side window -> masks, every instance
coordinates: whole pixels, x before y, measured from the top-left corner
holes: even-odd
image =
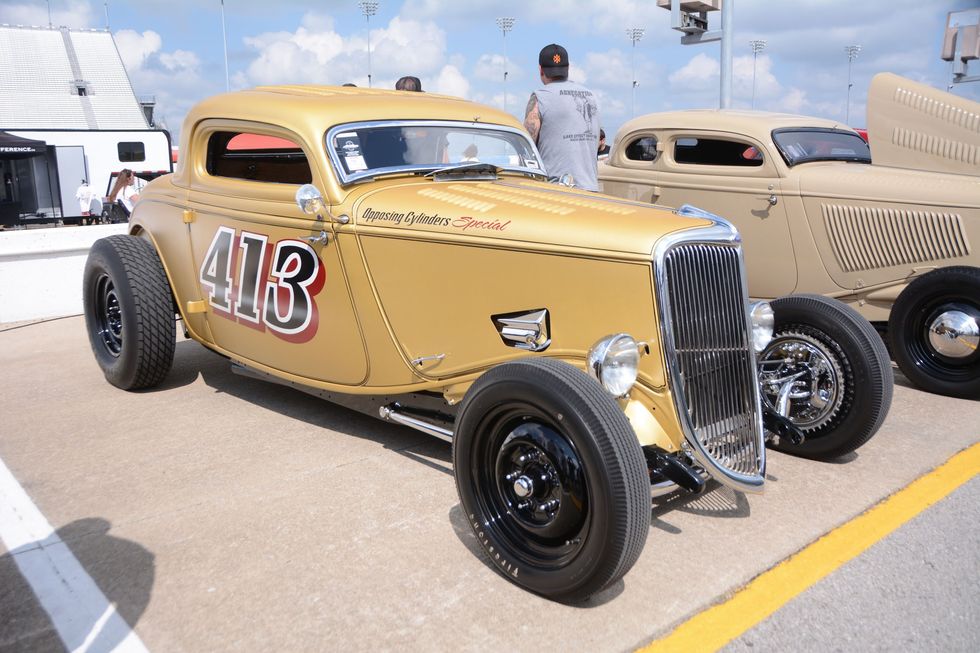
[[[303,184],[312,182],[311,170],[305,154],[299,145],[288,139],[253,133],[224,131],[211,134],[208,141],[206,168],[209,175],[270,183]]]
[[[710,165],[723,166],[754,167],[763,165],[763,155],[758,149],[746,143],[728,140],[687,137],[677,139],[674,148],[674,160],[680,164]]]
[[[119,142],[117,145],[118,157],[120,162],[141,162],[146,160],[145,150],[145,146],[143,142]]]
[[[640,161],[655,161],[658,155],[657,148],[657,139],[652,136],[646,136],[634,140],[627,145],[625,152],[626,159]]]

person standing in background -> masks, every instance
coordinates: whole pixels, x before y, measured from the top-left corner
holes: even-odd
[[[527,106],[524,125],[538,146],[546,172],[555,178],[570,173],[575,186],[592,191],[598,191],[597,153],[599,138],[598,104],[592,91],[581,85],[568,80],[569,61],[566,49],[558,44],[549,44],[539,52],[539,74],[544,87],[532,93]]]
[[[610,152],[610,146],[606,142],[606,136],[604,130],[600,128],[599,133],[599,141],[597,155],[598,160],[603,160],[607,158]]]

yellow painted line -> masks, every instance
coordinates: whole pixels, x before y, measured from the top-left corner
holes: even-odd
[[[945,463],[847,523],[831,531],[802,550],[757,577],[726,601],[707,609],[688,620],[664,637],[639,650],[643,653],[717,651],[771,615],[792,599],[935,503],[980,473],[980,442],[952,457]]]

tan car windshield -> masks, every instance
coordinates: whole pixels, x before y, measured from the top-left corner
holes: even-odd
[[[776,129],[773,133],[773,139],[785,161],[790,166],[811,161],[845,161],[871,163],[871,154],[868,145],[858,134],[848,131],[817,128]]]

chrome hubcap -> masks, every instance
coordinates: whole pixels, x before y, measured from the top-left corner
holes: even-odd
[[[785,333],[773,340],[760,357],[759,372],[763,400],[779,414],[791,420],[795,425],[804,430],[819,428],[837,412],[844,398],[843,375],[839,361],[814,338],[804,333]]]
[[[980,343],[980,328],[977,317],[958,310],[947,310],[936,317],[928,327],[928,339],[931,346],[938,354],[950,358],[967,358],[976,352]]]
[[[527,476],[521,475],[514,483],[514,494],[521,498],[526,498],[534,493],[534,484],[532,479]]]

